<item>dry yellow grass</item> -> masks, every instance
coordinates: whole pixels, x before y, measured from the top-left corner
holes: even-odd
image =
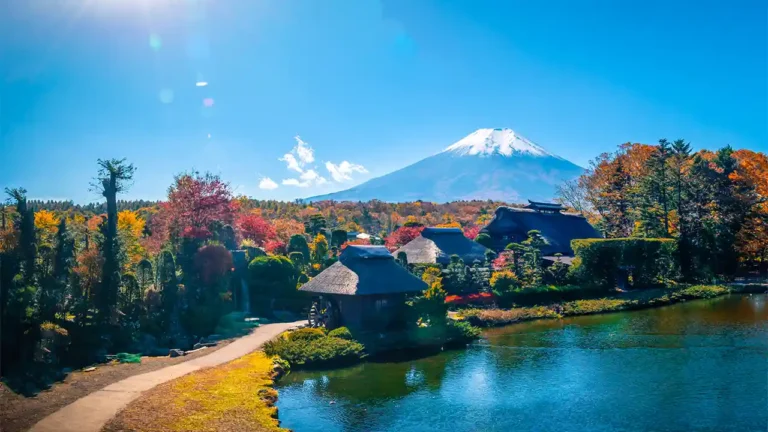
[[[250,431],[263,432],[282,431],[277,420],[277,408],[273,406],[277,394],[272,388],[272,360],[262,352],[255,352],[222,366],[201,370],[158,386],[129,405],[105,427],[103,431],[142,431],[149,432],[172,431]]]

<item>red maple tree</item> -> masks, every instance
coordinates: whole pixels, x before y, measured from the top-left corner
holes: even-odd
[[[420,235],[421,231],[425,228],[422,226],[403,226],[394,231],[386,238],[385,243],[386,247],[391,251],[393,251],[405,244],[411,241]]]
[[[259,215],[252,213],[240,215],[237,219],[236,226],[242,238],[252,240],[259,246],[265,245],[268,240],[274,240],[276,236],[275,228],[269,222]]]
[[[203,174],[192,172],[176,176],[174,183],[169,189],[167,201],[159,204],[159,211],[152,219],[152,236],[155,243],[162,243],[166,241],[170,233],[175,233],[182,237],[206,239],[212,237],[211,229],[214,223],[232,224],[239,204],[232,199],[232,194],[228,184],[224,182],[217,176],[209,173]]]

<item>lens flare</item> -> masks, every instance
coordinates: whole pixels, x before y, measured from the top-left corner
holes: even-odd
[[[213,98],[207,98],[203,99],[203,105],[206,107],[211,107],[214,105],[214,101]]]
[[[162,40],[160,36],[156,34],[151,34],[149,37],[149,45],[152,50],[156,52],[160,50],[162,46]]]
[[[158,97],[160,101],[161,102],[165,104],[169,104],[173,102],[174,98],[174,94],[173,90],[166,88],[164,89],[163,89],[159,92]]]

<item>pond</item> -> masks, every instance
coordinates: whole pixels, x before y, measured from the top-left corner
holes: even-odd
[[[279,414],[283,427],[297,431],[397,431],[506,431],[515,430],[548,431],[765,431],[768,420],[768,308],[766,295],[734,295],[715,299],[690,302],[657,309],[527,323],[485,331],[484,338],[464,350],[448,351],[432,357],[398,362],[370,363],[333,371],[293,372],[279,382]]]

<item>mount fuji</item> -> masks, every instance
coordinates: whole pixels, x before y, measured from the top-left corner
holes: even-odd
[[[536,201],[549,201],[556,197],[556,187],[566,180],[576,178],[584,172],[583,168],[548,151],[510,129],[479,129],[434,155],[386,175],[372,179],[352,188],[329,194],[311,197],[307,201],[333,200],[338,201],[366,201],[375,199],[387,202],[400,202],[420,200],[440,203],[459,200],[484,200],[489,199],[510,202],[522,202],[528,199]]]

